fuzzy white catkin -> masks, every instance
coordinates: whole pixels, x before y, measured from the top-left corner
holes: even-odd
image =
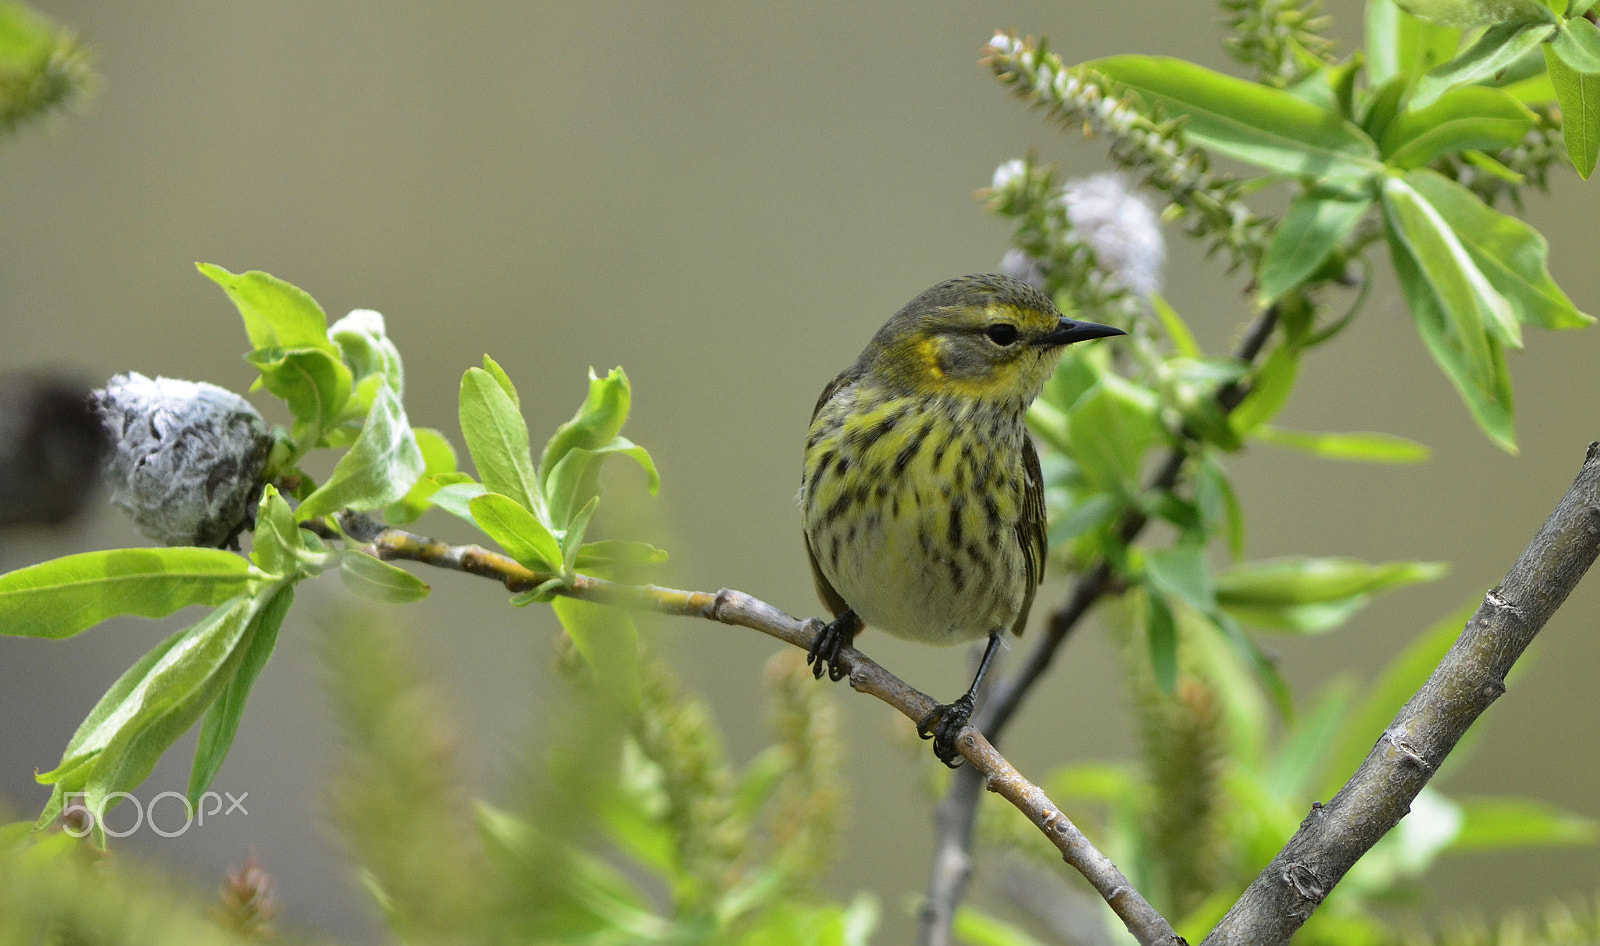
[[[114,445],[106,467],[112,503],[126,511],[143,534],[166,545],[221,546],[239,533],[259,492],[260,480],[271,443],[264,420],[246,400],[227,390],[204,383],[127,373],[115,376],[94,395],[101,420]]]
[[[1143,197],[1131,189],[1125,175],[1113,171],[1067,181],[1060,197],[1074,236],[1092,248],[1099,267],[1117,284],[1143,298],[1160,291],[1162,270],[1165,259],[1165,245],[1158,214]]]

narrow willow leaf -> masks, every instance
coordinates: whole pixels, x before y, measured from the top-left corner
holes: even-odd
[[[1508,452],[1516,453],[1513,396],[1502,350],[1494,339],[1488,339],[1489,377],[1483,380],[1476,376],[1471,355],[1465,350],[1433,288],[1401,240],[1392,237],[1389,241],[1392,261],[1418,333],[1434,359],[1463,400],[1474,419],[1492,442]]]
[[[1580,328],[1595,322],[1594,318],[1577,310],[1548,273],[1548,243],[1538,231],[1521,220],[1487,207],[1471,190],[1431,170],[1422,169],[1407,175],[1405,180],[1432,205],[1447,222],[1491,285],[1507,300],[1519,321],[1550,329]]]
[[[1395,117],[1399,114],[1401,103],[1407,89],[1406,75],[1395,75],[1373,91],[1368,97],[1365,110],[1361,119],[1361,127],[1374,141],[1380,141]]]
[[[1181,357],[1195,359],[1200,359],[1204,354],[1187,325],[1173,307],[1158,293],[1152,293],[1148,298],[1151,305],[1173,345],[1174,353]]]
[[[1366,13],[1367,67],[1369,87],[1376,88],[1396,77],[1413,87],[1424,73],[1450,59],[1459,45],[1461,31],[1422,20],[1402,10],[1391,0],[1369,0]]]
[[[1440,157],[1471,149],[1495,150],[1519,144],[1536,119],[1534,113],[1504,91],[1478,86],[1469,86],[1448,91],[1429,107],[1403,112],[1390,124],[1381,144],[1387,163],[1396,168],[1406,169],[1427,166]]]
[[[1202,614],[1216,610],[1216,590],[1203,547],[1197,543],[1186,543],[1169,548],[1148,552],[1145,559],[1145,574],[1150,583],[1157,592],[1181,601]]]
[[[1561,60],[1575,71],[1592,75],[1600,73],[1600,27],[1586,19],[1579,17],[1563,22],[1551,43],[1551,48]]]
[[[630,614],[619,609],[567,597],[557,597],[551,602],[555,613],[580,654],[594,671],[603,690],[629,712],[637,712],[640,702],[640,679],[638,634]]]
[[[1285,91],[1225,75],[1182,60],[1160,57],[1126,55],[1091,61],[1087,66],[1137,93],[1170,117],[1184,119],[1184,133],[1190,140],[1216,152],[1281,173],[1336,178],[1368,178],[1380,171],[1376,146],[1359,128],[1332,112],[1305,102]]]
[[[354,593],[368,600],[389,604],[411,603],[425,598],[431,591],[430,586],[406,570],[362,552],[347,550],[340,557],[340,576],[346,587]]]
[[[1464,815],[1462,828],[1449,847],[1454,851],[1488,851],[1531,846],[1590,845],[1600,838],[1600,826],[1594,820],[1531,798],[1463,798],[1457,800]]]
[[[666,561],[668,557],[667,551],[645,542],[628,540],[601,540],[583,544],[579,549],[574,568],[583,569],[622,564],[654,564]]]
[[[1304,194],[1294,200],[1275,231],[1261,261],[1259,273],[1259,295],[1263,302],[1270,302],[1300,285],[1315,272],[1349,234],[1374,202],[1370,196],[1354,197],[1342,191],[1318,191]]]
[[[1390,659],[1377,679],[1367,690],[1351,713],[1347,715],[1339,736],[1332,744],[1321,797],[1330,797],[1364,760],[1397,712],[1423,685],[1459,635],[1480,602],[1475,599],[1430,627],[1414,639],[1398,654]]]
[[[546,525],[510,497],[490,492],[471,498],[469,505],[472,521],[519,563],[535,571],[556,572],[561,569],[563,559],[562,546]]]
[[[1036,938],[1021,927],[980,912],[969,906],[961,906],[956,914],[953,925],[954,932],[959,941],[970,946],[1044,946],[1044,942]]]
[[[1551,11],[1537,0],[1397,0],[1402,9],[1427,21],[1453,27],[1466,28],[1532,20],[1548,21],[1554,17]]]
[[[236,274],[213,264],[197,263],[199,270],[223,288],[239,310],[253,349],[291,349],[307,347],[320,349],[337,358],[340,350],[329,338],[326,315],[313,298],[302,290],[265,272],[253,271]]]
[[[300,348],[296,349],[266,348],[247,353],[245,359],[259,371],[263,383],[271,393],[285,401],[295,419],[291,434],[302,452],[319,446],[325,432],[335,424],[350,398],[353,383],[350,369],[337,357],[319,348]]]
[[[1340,624],[1379,593],[1409,584],[1434,580],[1443,575],[1447,567],[1441,563],[1401,562],[1375,564],[1344,558],[1287,558],[1239,566],[1215,579],[1217,604],[1240,621],[1271,629],[1307,633],[1323,632]]]
[[[1530,20],[1515,20],[1495,25],[1486,31],[1474,44],[1451,60],[1430,70],[1419,82],[1411,106],[1413,110],[1426,109],[1452,88],[1477,83],[1503,72],[1550,37],[1557,27],[1542,18]]]
[[[1298,370],[1299,354],[1287,345],[1280,345],[1272,351],[1264,362],[1249,393],[1229,417],[1233,429],[1240,436],[1245,436],[1276,415],[1283,407],[1293,389]]]
[[[280,627],[294,600],[293,583],[285,583],[256,614],[240,645],[244,652],[221,693],[205,714],[198,739],[186,795],[191,806],[197,807],[222,765],[233,742],[253,685],[273,652]]]
[[[1170,609],[1159,594],[1151,592],[1145,595],[1147,603],[1146,626],[1152,671],[1156,684],[1163,694],[1170,696],[1174,693],[1177,674],[1177,633],[1175,619]]]
[[[1209,451],[1204,454],[1196,483],[1196,499],[1208,524],[1216,525],[1220,523],[1224,528],[1231,558],[1237,560],[1244,555],[1245,526],[1242,508],[1230,481],[1213,454]]]
[[[102,814],[108,796],[133,789],[149,774],[164,751],[197,721],[220,692],[242,654],[239,645],[259,608],[280,589],[275,585],[256,595],[234,597],[196,624],[168,638],[120,678],[94,708],[69,743],[60,763],[54,770],[34,776],[42,784],[55,785],[42,819],[58,811],[67,795],[81,792],[91,813]],[[97,820],[95,832],[96,844],[104,844],[103,826]]]
[[[1407,464],[1422,462],[1429,458],[1430,449],[1424,444],[1395,435],[1375,432],[1319,433],[1289,430],[1263,425],[1253,432],[1255,437],[1264,442],[1299,450],[1329,459],[1377,463]]]
[[[114,616],[127,614],[158,619],[188,605],[218,605],[245,591],[262,573],[252,568],[247,560],[233,552],[195,547],[107,550],[75,554],[13,571],[0,577],[0,635],[58,638],[71,636]]]
[[[1458,237],[1432,206],[1405,181],[1391,177],[1385,186],[1384,199],[1391,244],[1399,244],[1414,261],[1423,280],[1438,301],[1471,378],[1480,387],[1487,386],[1492,370],[1487,323],[1501,321],[1514,323],[1508,303],[1494,291],[1461,244]],[[1498,302],[1504,316],[1490,313],[1490,297]]]
[[[1593,171],[1600,156],[1600,75],[1579,71],[1565,61],[1556,51],[1552,44],[1543,48],[1547,69],[1563,114],[1563,130],[1567,152],[1580,177],[1587,179]]]
[[[564,574],[570,574],[573,570],[578,555],[591,520],[599,502],[599,496],[594,496],[576,513],[561,539],[563,560],[562,565]]]
[[[374,403],[359,437],[337,464],[328,480],[302,502],[296,513],[299,520],[304,521],[345,509],[372,510],[396,501],[405,495],[422,474],[424,467],[423,457],[397,395],[384,384]]]
[[[464,439],[483,484],[490,491],[509,496],[531,512],[540,511],[540,492],[531,457],[527,426],[515,403],[491,373],[475,368],[465,372],[460,386],[459,417]]]

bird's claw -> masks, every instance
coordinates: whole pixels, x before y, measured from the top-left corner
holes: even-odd
[[[820,627],[807,653],[807,664],[811,666],[815,678],[821,679],[825,668],[830,680],[838,681],[849,673],[839,660],[841,650],[852,642],[856,628],[854,620],[842,616]]]
[[[949,704],[939,704],[918,723],[918,734],[922,739],[933,739],[933,749],[937,758],[950,768],[958,768],[962,763],[962,758],[956,749],[956,738],[967,725],[974,708],[974,701],[970,693]]]

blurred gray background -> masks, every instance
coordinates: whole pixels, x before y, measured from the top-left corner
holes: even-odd
[[[536,438],[570,415],[584,393],[585,369],[625,365],[636,391],[629,436],[654,452],[665,486],[645,507],[673,557],[662,580],[685,587],[747,589],[796,614],[816,613],[793,505],[803,434],[816,393],[895,308],[941,278],[995,267],[1008,232],[971,198],[999,163],[1031,149],[1080,173],[1104,167],[1103,145],[1059,133],[1009,98],[976,59],[995,27],[1045,34],[1069,61],[1133,51],[1178,55],[1227,70],[1211,5],[1175,0],[1138,5],[1071,3],[373,3],[37,3],[78,29],[98,51],[104,91],[82,115],[0,141],[0,369],[56,366],[96,380],[128,369],[246,388],[245,338],[231,304],[191,263],[265,269],[307,289],[335,319],[356,306],[380,309],[406,358],[411,419],[455,433],[459,374],[490,352],[515,379]],[[1508,457],[1482,438],[1416,338],[1383,265],[1370,307],[1350,331],[1308,359],[1283,425],[1314,430],[1382,429],[1432,444],[1433,461],[1413,467],[1342,466],[1258,445],[1229,463],[1248,515],[1250,557],[1304,553],[1453,562],[1448,579],[1382,599],[1339,633],[1312,639],[1267,639],[1303,698],[1340,673],[1364,679],[1421,629],[1495,583],[1563,492],[1595,437],[1600,330],[1558,335],[1535,330],[1512,360],[1522,454]],[[317,622],[345,593],[330,580],[303,593],[215,787],[249,795],[248,812],[166,842],[142,831],[132,845],[209,888],[253,846],[279,881],[284,927],[372,939],[372,914],[318,813],[336,740],[315,657]],[[1530,668],[1487,716],[1475,756],[1445,784],[1454,793],[1534,795],[1598,818],[1595,660],[1600,577],[1589,578],[1539,639]],[[429,573],[433,598],[392,615],[412,624],[468,728],[475,783],[494,795],[529,723],[554,626],[546,611],[510,609],[495,586],[463,576]],[[177,622],[117,620],[64,643],[0,639],[0,799],[29,814],[48,796],[30,774],[48,768],[102,689]],[[915,766],[891,736],[886,708],[839,687],[849,729],[852,825],[833,887],[874,890],[885,907],[884,943],[910,939],[909,906],[924,882],[930,825]],[[1129,728],[1104,635],[1091,625],[1075,640],[1007,743],[1016,764],[1035,774],[1062,760],[1127,757]],[[685,621],[648,624],[646,638],[712,699],[738,759],[765,740],[756,673],[778,645],[754,633]],[[1585,849],[1450,859],[1432,875],[1422,909],[1473,904],[1487,914],[1546,895],[1593,894],[1600,851]],[[1527,211],[1552,242],[1552,271],[1580,308],[1600,312],[1592,234],[1600,188],[1566,171]],[[1172,233],[1167,295],[1211,352],[1227,349],[1250,310],[1241,285]],[[3,536],[0,569],[70,552],[144,543],[118,513],[98,506],[68,530]],[[871,635],[862,645],[914,685],[949,698],[967,679],[963,656]],[[156,771],[139,795],[184,788],[192,735]],[[1359,37],[1360,4],[1331,3],[1346,48]],[[428,518],[422,529],[466,541],[461,523]],[[1047,608],[1064,594],[1059,575],[1038,599]],[[643,492],[625,470],[613,492]]]

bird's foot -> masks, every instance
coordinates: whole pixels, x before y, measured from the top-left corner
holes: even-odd
[[[837,681],[847,675],[848,670],[839,660],[841,650],[851,644],[861,625],[860,620],[853,611],[846,611],[821,627],[807,653],[807,664],[811,666],[815,678],[820,679],[825,668],[831,681]]]
[[[963,761],[955,746],[956,738],[967,725],[974,708],[974,699],[969,692],[950,704],[939,704],[922,719],[917,727],[920,738],[933,740],[933,749],[937,758],[950,768],[958,768]]]

